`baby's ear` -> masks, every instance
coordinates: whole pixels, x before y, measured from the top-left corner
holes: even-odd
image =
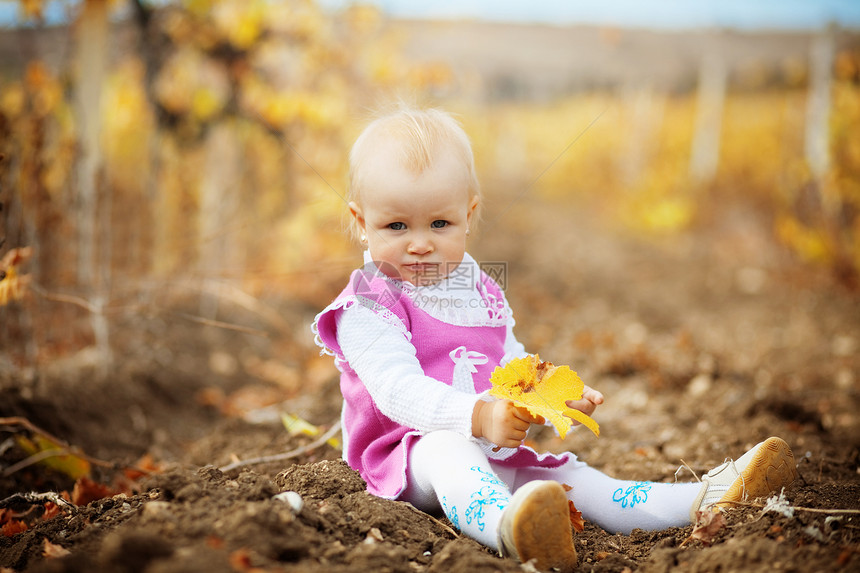
[[[348,205],[350,212],[353,217],[361,230],[364,231],[365,229],[365,222],[362,211],[359,205],[356,202],[352,201],[348,203]]]
[[[467,222],[470,222],[472,217],[476,210],[480,202],[480,197],[476,195],[476,196],[472,197],[469,203],[467,213]]]

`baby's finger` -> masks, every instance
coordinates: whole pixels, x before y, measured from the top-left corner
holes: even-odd
[[[518,431],[512,433],[509,437],[506,447],[515,448],[522,444],[526,437],[526,431]]]
[[[566,401],[566,405],[571,408],[582,412],[587,415],[591,415],[597,407],[597,404],[589,400],[585,399],[578,400],[572,400]]]
[[[509,426],[512,432],[520,432],[524,433],[528,430],[530,425],[529,422],[523,420],[515,416],[510,422]]]
[[[543,417],[538,415],[534,415],[525,408],[515,406],[513,411],[515,416],[520,420],[524,421],[528,424],[543,424],[545,421]]]
[[[587,400],[595,404],[595,405],[599,405],[603,403],[604,397],[602,393],[588,386],[584,386],[583,395],[582,394],[583,399]]]
[[[522,438],[518,439],[513,434],[501,439],[497,442],[495,442],[497,447],[493,448],[493,451],[498,451],[501,447],[508,448],[515,448],[521,445],[522,442],[525,438],[525,433],[523,433]]]

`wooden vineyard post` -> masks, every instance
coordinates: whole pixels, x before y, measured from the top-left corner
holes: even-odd
[[[829,136],[829,123],[831,104],[831,81],[835,47],[834,29],[829,27],[813,38],[810,47],[810,74],[806,114],[806,124],[804,142],[805,156],[814,182],[820,187],[830,167]],[[827,211],[828,196],[822,192],[822,200]]]
[[[101,122],[101,95],[107,64],[108,0],[86,0],[76,25],[75,60],[77,67],[77,80],[74,99],[74,108],[78,123],[81,155],[77,175],[78,281],[84,297],[89,299],[91,323],[102,373],[108,368],[112,359],[110,347],[108,322],[104,312],[110,276],[110,205],[99,205],[99,185],[102,157],[100,144]],[[105,224],[100,224],[100,214],[105,218]]]
[[[719,163],[720,143],[727,77],[727,70],[724,59],[715,41],[707,50],[700,65],[697,96],[696,115],[689,170],[691,179],[698,183],[710,183],[716,175]]]

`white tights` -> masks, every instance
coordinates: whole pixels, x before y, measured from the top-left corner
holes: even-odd
[[[654,530],[689,524],[689,511],[701,487],[698,483],[662,483],[627,481],[614,479],[574,458],[558,468],[509,468],[487,459],[477,443],[459,434],[448,431],[436,431],[424,435],[411,449],[408,468],[408,486],[398,499],[410,502],[419,509],[432,513],[442,510],[454,526],[470,537],[491,548],[497,549],[497,529],[502,512],[509,502],[512,492],[531,480],[553,480],[573,487],[568,496],[586,520],[595,523],[607,531],[628,534],[635,528]]]

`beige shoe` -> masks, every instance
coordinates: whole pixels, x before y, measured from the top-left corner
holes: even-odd
[[[711,506],[749,500],[774,494],[792,483],[797,477],[796,463],[792,452],[786,442],[776,437],[770,437],[748,451],[736,461],[730,460],[708,472],[702,479],[702,488],[691,509],[691,521],[696,522],[696,512]]]
[[[510,503],[502,515],[499,527],[499,549],[502,556],[512,557],[524,563],[535,558],[537,568],[543,570],[553,569],[564,572],[571,572],[576,568],[577,556],[572,537],[568,500],[564,489],[558,482],[537,480],[526,484],[516,491]]]

